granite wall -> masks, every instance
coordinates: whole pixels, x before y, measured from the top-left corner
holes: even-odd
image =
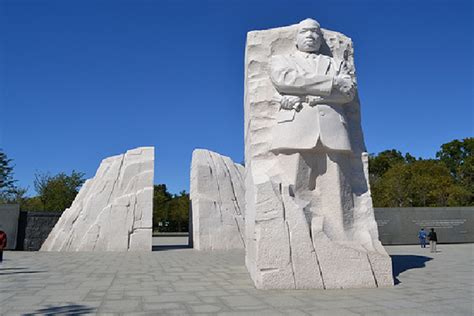
[[[419,244],[418,232],[422,227],[428,231],[433,227],[437,233],[438,243],[474,243],[474,207],[419,207],[417,208],[375,208],[375,217],[377,222],[379,233],[379,238],[384,245],[396,245]]]
[[[6,249],[8,250],[15,249],[17,244],[17,233],[19,213],[19,205],[15,204],[0,204],[0,230],[5,232],[7,235],[7,245]]]
[[[41,246],[46,239],[60,217],[62,213],[52,212],[21,211],[18,226],[18,237],[17,250],[35,251],[39,250]]]
[[[428,207],[426,208],[375,208],[375,217],[378,225],[380,238],[384,245],[393,245],[418,244],[417,232],[423,227],[428,230],[433,227],[437,232],[439,243],[474,243],[474,207]],[[60,213],[47,212],[19,211],[18,234],[16,250],[26,250],[33,251],[38,250],[60,217]]]

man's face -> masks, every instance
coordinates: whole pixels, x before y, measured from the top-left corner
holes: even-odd
[[[303,23],[299,26],[296,38],[296,43],[299,51],[310,53],[314,53],[318,52],[322,44],[322,40],[320,30],[318,26],[312,23]]]

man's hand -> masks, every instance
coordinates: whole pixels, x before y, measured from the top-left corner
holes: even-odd
[[[355,89],[354,84],[351,77],[348,75],[337,75],[334,79],[334,86],[341,92],[349,96],[353,97],[355,93]]]
[[[282,109],[289,110],[295,109],[296,111],[302,104],[303,100],[301,97],[288,95],[284,95],[281,100],[280,102],[281,106]]]
[[[306,96],[305,103],[306,103],[310,106],[315,106],[321,103],[324,99],[323,97],[319,96]]]

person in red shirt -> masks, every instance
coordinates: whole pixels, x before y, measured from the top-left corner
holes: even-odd
[[[3,260],[3,249],[5,249],[7,245],[7,236],[5,232],[0,230],[0,262],[4,261]]]

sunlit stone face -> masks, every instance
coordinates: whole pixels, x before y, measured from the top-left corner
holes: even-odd
[[[318,52],[321,46],[322,42],[322,36],[319,24],[314,20],[310,19],[306,19],[299,23],[298,29],[296,37],[296,42],[298,50],[309,53],[314,53]]]

